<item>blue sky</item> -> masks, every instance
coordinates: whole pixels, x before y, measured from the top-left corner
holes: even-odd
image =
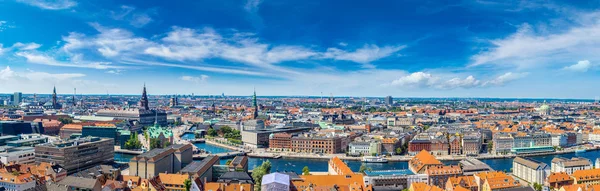
[[[55,84],[59,93],[69,94],[75,88],[82,94],[138,94],[145,82],[150,94],[250,95],[254,86],[260,95],[306,95],[428,97],[481,97],[592,98],[600,95],[599,81],[600,57],[600,1],[568,1],[366,1],[338,0],[322,1],[226,0],[204,1],[182,0],[177,1],[45,0],[0,0],[0,92],[49,93]]]

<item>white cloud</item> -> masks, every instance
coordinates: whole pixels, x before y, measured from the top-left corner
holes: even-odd
[[[380,47],[376,45],[365,45],[365,46],[352,52],[347,51],[336,48],[330,48],[323,54],[323,58],[328,58],[338,60],[350,61],[363,64],[368,64],[376,60],[390,56],[395,53],[406,47],[402,45],[396,46],[388,46]]]
[[[14,74],[14,70],[13,72],[9,66],[8,65],[5,69],[1,70],[0,71],[0,80],[5,81],[9,79],[13,78]]]
[[[147,12],[149,11],[136,11],[136,8],[132,6],[122,5],[118,11],[110,11],[110,14],[113,19],[118,20],[124,20],[129,22],[129,24],[135,27],[140,28],[153,21],[153,20]]]
[[[33,71],[29,70],[22,73],[13,71],[8,65],[6,68],[0,71],[0,82],[6,82],[11,83],[15,81],[25,80],[29,81],[26,83],[37,82],[58,82],[68,80],[75,78],[79,78],[87,76],[85,74],[77,73],[52,73]]]
[[[102,69],[119,68],[124,68],[120,66],[114,66],[110,64],[112,63],[106,62],[87,62],[83,61],[77,56],[73,57],[71,62],[58,61],[52,57],[45,55],[36,53],[28,52],[17,52],[15,55],[26,59],[28,63],[39,64],[53,66],[69,67],[84,68]]]
[[[564,67],[563,70],[565,70],[575,72],[586,72],[590,69],[594,67],[594,65],[588,60],[584,60],[580,61],[576,64]]]
[[[465,78],[454,77],[449,79],[444,77],[445,75],[435,75],[430,73],[422,72],[417,72],[407,75],[403,76],[398,79],[394,80],[390,83],[384,83],[383,86],[392,86],[414,88],[425,88],[448,89],[454,89],[461,88],[465,89],[481,87],[498,86],[502,86],[509,82],[522,78],[528,75],[528,73],[515,73],[509,72],[487,81],[482,81],[475,78],[474,76],[470,75]]]
[[[21,2],[29,5],[38,7],[43,9],[54,10],[68,9],[77,5],[77,2],[76,2],[72,0],[17,0],[17,2]]]
[[[257,12],[260,4],[262,3],[262,0],[246,0],[246,5],[245,3],[244,9],[249,12]]]
[[[7,28],[6,24],[7,26],[7,21],[4,21],[0,20],[0,32],[2,32]]]
[[[119,75],[125,70],[115,69],[113,70],[109,70],[105,72],[105,73],[117,75]]]
[[[152,66],[160,66],[178,68],[182,68],[203,71],[220,73],[231,74],[235,74],[253,76],[270,76],[268,74],[261,72],[246,70],[241,70],[229,68],[219,67],[206,66],[196,65],[174,64],[175,63],[162,62],[150,61],[135,59],[131,59],[127,58],[123,60],[123,64],[143,65]]]
[[[14,44],[13,47],[18,49],[21,50],[33,50],[37,49],[42,46],[41,45],[36,43],[24,43],[18,42]]]
[[[588,14],[576,14],[577,18],[573,21],[568,22],[569,26],[554,27],[566,30],[547,30],[542,27],[537,29],[526,23],[521,25],[515,33],[505,38],[489,40],[490,48],[479,53],[471,57],[472,62],[469,66],[490,65],[509,67],[516,66],[519,68],[525,68],[542,67],[550,65],[563,64],[582,57],[589,58],[593,61],[599,59],[597,52],[600,52],[600,30],[599,13],[590,13]]]
[[[484,83],[483,82],[483,86],[488,86],[493,85],[498,86],[502,86],[509,82],[517,80],[525,77],[529,75],[530,74],[526,72],[522,73],[518,73],[508,72],[504,74],[499,76],[494,79],[491,80]]]
[[[437,84],[440,79],[438,77],[434,77],[433,75],[429,73],[420,72],[416,72],[414,73],[409,74],[411,75],[404,76],[398,79],[391,82],[392,87],[393,86],[414,87],[432,86],[436,84]]]
[[[134,14],[132,17],[132,21],[131,19],[130,23],[132,26],[140,28],[153,21],[153,20],[148,14],[144,13],[137,13],[139,14]]]
[[[199,77],[191,76],[181,76],[180,79],[186,81],[188,81],[196,83],[202,83],[207,81],[209,77],[210,76],[204,75],[200,75]]]

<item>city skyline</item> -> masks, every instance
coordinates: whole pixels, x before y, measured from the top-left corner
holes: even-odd
[[[3,2],[0,11],[0,93],[10,94],[14,92],[50,94],[52,86],[56,85],[58,94],[71,95],[74,88],[82,95],[139,95],[145,82],[151,95],[170,95],[177,94],[250,96],[255,86],[259,96],[383,97],[389,95],[394,97],[529,98],[573,98],[594,100],[600,93],[595,82],[600,79],[596,48],[600,43],[596,37],[599,29],[598,2],[573,2],[551,1],[509,2],[465,1],[448,4],[429,2],[406,2],[386,1],[376,4],[335,1],[320,2],[252,0],[208,2],[180,1],[173,3],[157,1],[73,1],[18,0]]]

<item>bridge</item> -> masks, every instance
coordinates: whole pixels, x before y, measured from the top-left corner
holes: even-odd
[[[194,154],[193,157],[194,160],[200,160],[205,158],[208,156],[217,156],[221,159],[229,158],[233,158],[236,156],[245,156],[246,154],[246,152],[240,151],[231,151],[233,152],[221,153],[210,154],[205,153],[199,154]]]

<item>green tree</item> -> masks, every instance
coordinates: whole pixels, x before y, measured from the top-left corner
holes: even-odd
[[[364,164],[362,164],[360,167],[359,172],[364,174],[366,171],[370,171],[373,170],[369,167],[368,167]]]
[[[184,186],[186,191],[190,191],[191,185],[192,184],[190,179],[186,179],[184,182]]]
[[[403,153],[403,149],[400,147],[401,148],[396,148],[396,151],[395,151],[397,155],[401,155]]]
[[[124,145],[124,149],[130,149],[132,150],[137,149],[141,149],[142,145],[138,138],[138,134],[137,133],[133,133],[132,135],[131,133],[129,140],[126,141]]]
[[[218,135],[217,131],[212,128],[209,128],[207,132],[207,136],[208,135],[212,137],[214,137],[218,136]]]
[[[308,167],[309,166],[305,166],[302,170],[302,174],[305,175],[310,175],[310,171]]]
[[[73,120],[70,118],[58,118],[59,121],[63,124],[68,124],[73,123]]]
[[[533,186],[533,188],[537,191],[541,191],[542,189],[542,185],[538,183],[534,183]]]
[[[227,165],[231,164],[232,160],[230,159],[226,161],[226,165]]]
[[[261,164],[261,166],[254,168],[252,173],[252,177],[255,181],[256,185],[261,185],[262,177],[265,175],[270,173],[271,167],[271,162],[268,160]],[[260,186],[255,186],[255,190],[258,191],[262,190],[261,189]]]

